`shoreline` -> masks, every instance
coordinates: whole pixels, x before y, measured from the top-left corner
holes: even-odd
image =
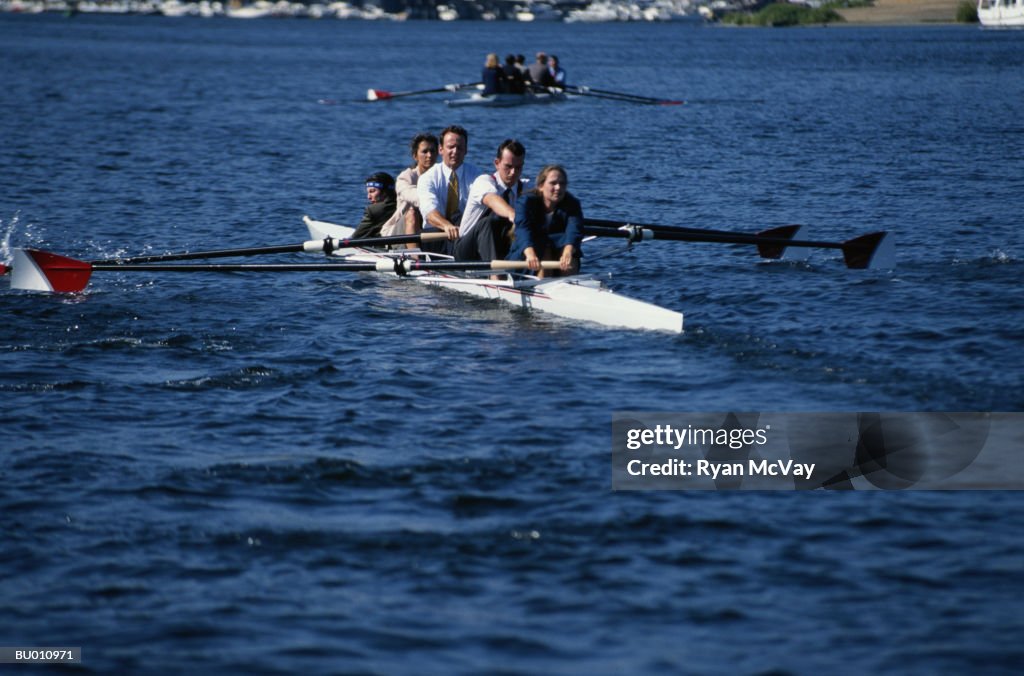
[[[963,0],[876,0],[874,6],[840,9],[835,10],[843,18],[846,25],[921,25],[956,24],[956,10]],[[830,24],[839,27],[844,24]]]

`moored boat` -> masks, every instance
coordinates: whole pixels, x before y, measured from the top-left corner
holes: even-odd
[[[1024,27],[1024,0],[979,0],[977,10],[979,22],[985,27]]]
[[[681,333],[683,329],[683,314],[675,311],[615,293],[598,280],[585,275],[543,279],[530,275],[503,272],[496,280],[491,273],[476,275],[467,273],[413,272],[408,277],[426,285],[439,287],[482,298],[497,299],[517,307],[541,311],[568,319],[591,322],[610,328],[653,330]],[[449,258],[436,254],[426,254],[407,250],[399,253],[390,253],[364,248],[350,248],[334,250],[333,255],[356,261],[377,260],[407,255],[428,257],[432,260],[443,260]],[[354,231],[351,227],[315,220],[305,216],[304,220],[312,240],[328,238],[348,239]]]

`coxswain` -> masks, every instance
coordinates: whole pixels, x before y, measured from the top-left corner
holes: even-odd
[[[384,172],[377,172],[365,179],[365,187],[369,203],[360,222],[352,235],[353,239],[376,237],[380,236],[383,227],[396,216],[396,196],[394,180],[390,175]]]
[[[548,62],[549,72],[552,78],[554,86],[560,89],[565,89],[566,75],[565,70],[561,68],[558,57],[555,55],[549,55]]]

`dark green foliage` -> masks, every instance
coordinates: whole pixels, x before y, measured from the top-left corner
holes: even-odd
[[[837,8],[845,8],[868,7],[874,6],[874,0],[835,0],[823,4],[824,7]]]
[[[723,22],[744,26],[761,26],[778,27],[819,24],[843,21],[842,17],[829,7],[814,8],[786,3],[774,3],[753,14],[730,14],[723,18]]]
[[[965,0],[957,6],[956,15],[956,21],[960,23],[978,23],[977,7],[976,4],[969,1],[969,0]]]

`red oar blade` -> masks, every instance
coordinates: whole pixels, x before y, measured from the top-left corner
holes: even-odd
[[[367,101],[373,101],[387,99],[392,98],[392,93],[384,90],[368,89],[367,96]]]
[[[11,288],[17,289],[61,293],[73,293],[82,291],[86,286],[92,271],[91,264],[44,251],[28,249],[15,249],[12,270]]]

